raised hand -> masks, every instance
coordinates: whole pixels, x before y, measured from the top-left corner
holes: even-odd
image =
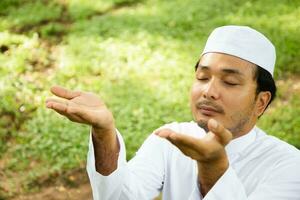
[[[213,119],[208,120],[208,127],[210,131],[202,138],[200,139],[190,136],[183,134],[177,133],[169,129],[160,129],[154,133],[160,137],[165,138],[181,150],[181,152],[188,156],[197,161],[198,171],[198,179],[201,186],[200,188],[202,196],[205,196],[217,181],[225,172],[229,166],[229,162],[226,154],[225,147],[232,139],[232,135],[230,131]]]
[[[59,86],[55,86],[51,88],[51,92],[58,97],[47,98],[46,103],[46,107],[54,110],[60,114],[65,116],[72,121],[87,124],[92,126],[92,136],[93,140],[92,140],[94,148],[95,164],[96,170],[100,173],[104,175],[108,175],[114,171],[117,167],[117,163],[119,148],[119,144],[117,139],[116,134],[113,115],[108,109],[102,100],[96,95],[92,93],[77,91],[69,90]]]
[[[208,127],[210,131],[204,137],[200,139],[190,136],[183,134],[177,133],[169,129],[160,129],[154,133],[159,136],[168,140],[178,148],[186,155],[199,162],[203,162],[211,160],[216,159],[220,156],[226,152],[224,148],[228,142],[232,139],[232,134],[214,119],[210,119],[208,123]]]
[[[51,92],[58,97],[51,97],[46,99],[46,107],[54,110],[60,114],[65,116],[72,121],[87,124],[92,126],[98,132],[106,132],[114,130],[114,119],[112,113],[108,109],[102,100],[95,94],[86,92],[76,91],[69,90],[59,86],[55,86],[51,88]]]

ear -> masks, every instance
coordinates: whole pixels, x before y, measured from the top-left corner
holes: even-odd
[[[261,92],[257,95],[256,106],[256,113],[254,113],[258,116],[257,117],[261,116],[264,112],[267,106],[271,99],[271,93],[268,91],[263,91]]]

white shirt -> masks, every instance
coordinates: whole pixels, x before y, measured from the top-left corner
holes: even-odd
[[[120,144],[120,152],[118,160],[118,167],[113,173],[108,176],[103,176],[95,170],[95,161],[93,145],[91,139],[90,141],[87,164],[87,169],[92,188],[94,200],[140,200],[153,199],[162,191],[164,200],[248,200],[300,200],[300,151],[294,147],[274,137],[266,135],[263,131],[255,127],[247,134],[233,140],[226,146],[226,150],[230,165],[227,170],[219,179],[203,199],[200,193],[197,178],[197,165],[195,161],[185,155],[173,145],[166,140],[152,134],[146,139],[134,158],[127,162],[125,146],[121,134],[117,133]],[[203,129],[193,122],[185,123],[173,123],[165,125],[163,128],[169,128],[179,133],[187,134],[199,138],[203,137],[205,133]]]

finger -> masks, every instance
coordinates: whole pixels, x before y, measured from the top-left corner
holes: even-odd
[[[65,103],[53,102],[47,102],[46,105],[47,107],[52,109],[56,111],[58,113],[65,116],[71,120],[72,121],[78,122],[82,122],[84,121],[82,117],[78,114],[78,110],[80,110],[74,106],[69,105],[67,101],[63,102]]]
[[[156,135],[163,138],[167,138],[170,137],[171,134],[172,136],[173,132],[171,129],[160,129],[158,130],[157,130],[153,133]]]
[[[188,148],[193,149],[197,151],[203,151],[205,148],[204,142],[201,140],[197,138],[183,134],[177,133],[173,131],[170,129],[162,129],[156,132],[155,133],[155,134],[170,141],[171,143],[175,145],[179,148],[185,147]]]
[[[75,114],[79,115],[83,113],[80,108],[77,108],[80,106],[74,105],[75,104],[70,101],[67,101],[56,99],[54,100],[56,101],[50,101],[46,102],[47,109],[48,108],[50,108],[60,113],[61,114],[66,115],[66,114],[70,115],[74,115]]]
[[[56,112],[66,117],[70,120],[74,122],[85,123],[80,116],[79,116],[75,114],[70,114],[66,112],[61,112],[56,110]]]
[[[61,97],[67,99],[72,99],[81,95],[81,92],[79,91],[75,91],[69,90],[60,86],[55,86],[51,87],[51,92],[55,95],[59,97]]]
[[[162,138],[166,139],[170,142],[176,146],[181,150],[182,145],[181,147],[176,141],[176,134],[178,133],[176,133],[170,129],[161,129],[156,131],[155,130],[154,134]]]
[[[203,157],[203,153],[201,152],[205,152],[204,147],[205,146],[201,146],[202,143],[200,142],[202,141],[199,142],[199,139],[189,136],[184,137],[186,136],[184,135],[182,134],[176,133],[173,131],[169,129],[162,129],[155,132],[155,134],[159,136],[166,139],[175,146],[184,154],[189,157],[190,157],[195,160],[199,160]],[[201,143],[201,144],[199,146],[199,143]],[[182,137],[181,137],[182,135],[184,136]]]
[[[85,115],[85,113],[81,106],[77,104],[75,104],[71,101],[66,100],[57,98],[56,98],[51,97],[46,99],[46,106],[49,108],[51,108],[56,110],[57,111],[64,112],[70,114],[75,114],[81,116]],[[58,104],[57,110],[56,107],[57,106]],[[58,103],[56,104],[53,103]],[[54,107],[52,106],[54,105]]]
[[[46,105],[46,107],[54,110],[61,113],[66,113],[68,107],[68,103],[66,102],[58,102],[50,101],[52,102],[47,102]]]
[[[230,142],[233,136],[232,137],[232,133],[221,124],[216,121],[217,120],[211,119],[208,122],[208,128],[211,132],[215,134],[222,145],[225,146]]]
[[[59,98],[54,97],[50,97],[46,99],[46,104],[50,102],[54,102],[63,104],[67,104],[66,103],[67,100]]]

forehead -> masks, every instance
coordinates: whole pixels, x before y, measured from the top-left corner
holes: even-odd
[[[224,69],[237,71],[238,72],[242,75],[246,76],[253,77],[254,71],[256,69],[256,65],[250,62],[237,57],[226,54],[220,53],[206,53],[201,57],[199,63],[198,68],[200,71],[203,65],[205,69],[206,69],[218,72],[224,70]]]

